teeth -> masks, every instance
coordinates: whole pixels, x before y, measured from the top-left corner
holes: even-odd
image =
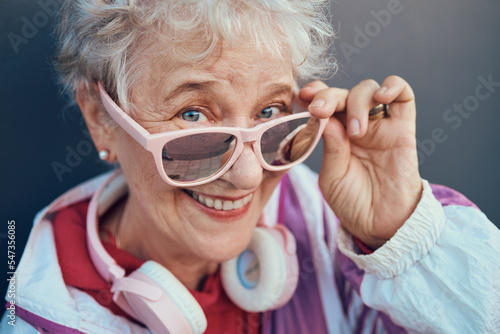
[[[215,208],[213,209],[227,211],[238,209],[246,205],[251,200],[253,195],[251,194],[241,199],[235,201],[231,201],[216,199],[212,199],[212,198],[197,194],[193,192],[189,191],[188,193],[197,201],[202,204],[210,208]]]
[[[210,198],[206,198],[205,201],[205,205],[208,207],[213,208],[214,206],[214,201]]]
[[[241,198],[240,200],[234,201],[233,209],[237,209],[241,208],[244,204],[243,205],[243,201]]]
[[[200,204],[205,204],[205,199],[202,195],[198,195],[198,202],[202,203]]]
[[[251,199],[251,195],[250,195],[246,196],[246,197],[242,199],[243,203],[243,205],[246,205]]]
[[[234,202],[232,201],[224,201],[223,203],[222,210],[226,211],[233,210],[234,206]]]

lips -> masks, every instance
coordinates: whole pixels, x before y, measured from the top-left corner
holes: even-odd
[[[229,211],[236,210],[241,208],[250,202],[253,196],[253,193],[241,198],[234,200],[230,200],[217,197],[211,197],[205,194],[201,194],[188,190],[184,191],[189,195],[195,200],[206,207],[221,211]]]

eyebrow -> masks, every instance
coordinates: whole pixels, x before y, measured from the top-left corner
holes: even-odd
[[[181,94],[185,94],[191,92],[200,92],[212,90],[214,86],[220,85],[220,82],[216,80],[205,80],[207,81],[193,82],[187,82],[183,83],[178,86],[163,99],[164,103],[165,103],[176,96]],[[292,84],[282,83],[275,83],[266,88],[267,94],[262,98],[269,98],[274,96],[283,95],[293,95],[294,91]]]
[[[286,95],[290,94],[291,95],[294,93],[293,86],[289,84],[281,83],[276,83],[278,84],[273,84],[267,89],[269,92],[266,96],[283,95],[287,94]]]
[[[193,82],[187,82],[183,83],[178,86],[163,99],[164,103],[176,96],[185,93],[187,93],[195,91],[205,91],[214,86],[220,83],[214,80],[207,80],[209,81]]]

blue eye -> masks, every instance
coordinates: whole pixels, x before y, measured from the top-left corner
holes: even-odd
[[[197,110],[189,110],[181,113],[181,118],[186,121],[190,122],[207,121],[207,117],[204,114]]]
[[[270,106],[262,110],[257,117],[258,118],[268,118],[268,119],[279,114],[280,110],[278,107],[274,107]]]

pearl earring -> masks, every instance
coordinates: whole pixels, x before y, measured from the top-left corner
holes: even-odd
[[[99,158],[102,160],[107,160],[109,156],[109,151],[107,150],[103,150],[99,151]]]

